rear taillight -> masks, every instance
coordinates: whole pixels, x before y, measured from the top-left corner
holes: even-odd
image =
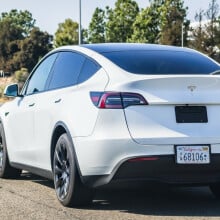
[[[125,108],[129,106],[138,105],[148,105],[147,101],[144,98],[144,97],[139,94],[134,93],[120,92],[91,92],[90,94],[93,104],[99,108],[104,109],[121,109]]]

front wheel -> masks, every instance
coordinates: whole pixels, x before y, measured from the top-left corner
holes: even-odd
[[[93,194],[92,190],[84,186],[81,181],[78,172],[76,165],[76,161],[74,155],[73,147],[68,135],[65,133],[60,136],[57,142],[55,149],[53,163],[54,184],[57,197],[61,204],[65,206],[75,206],[86,205],[92,201]]]
[[[22,170],[11,167],[8,156],[6,143],[4,131],[3,126],[4,125],[0,124],[0,178],[18,178],[20,175]]]

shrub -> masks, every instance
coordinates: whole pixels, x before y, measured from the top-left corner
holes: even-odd
[[[20,89],[22,88],[28,76],[29,75],[28,70],[27,68],[21,68],[21,69],[15,72],[14,76],[14,80],[17,84],[18,83]]]

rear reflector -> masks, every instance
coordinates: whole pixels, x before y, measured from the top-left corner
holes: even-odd
[[[154,161],[160,159],[157,157],[140,157],[138,158],[134,158],[127,161],[131,162],[135,162],[148,161]]]
[[[96,107],[103,109],[121,109],[125,108],[129,106],[138,105],[148,105],[147,101],[144,98],[144,97],[139,94],[135,93],[119,92],[90,92],[90,96],[93,103]]]

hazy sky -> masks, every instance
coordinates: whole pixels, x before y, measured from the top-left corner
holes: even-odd
[[[58,27],[58,23],[62,23],[66,18],[70,18],[78,22],[79,12],[79,0],[19,0],[0,0],[0,13],[5,12],[9,12],[11,9],[26,10],[30,11],[32,14],[34,19],[36,19],[36,25],[40,27],[41,30],[49,32],[50,34],[54,34]],[[107,5],[114,8],[115,0],[81,0],[82,8],[82,27],[87,28],[90,21],[93,13],[96,7],[99,7],[104,9]],[[188,14],[188,18],[194,21],[194,15],[200,8],[206,10],[211,0],[185,0],[185,6],[189,6]],[[149,0],[136,0],[140,8],[144,8],[149,5]],[[220,6],[220,0],[217,0],[217,1]]]

